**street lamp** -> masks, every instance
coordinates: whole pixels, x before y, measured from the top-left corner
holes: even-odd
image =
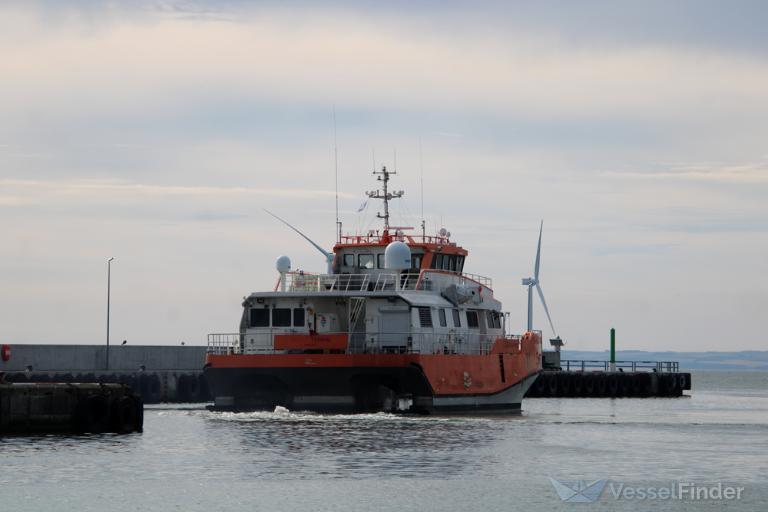
[[[107,325],[106,348],[106,370],[109,370],[109,349],[110,345],[109,341],[110,337],[110,305],[111,283],[111,263],[115,258],[111,256],[108,260],[108,268],[107,291]]]

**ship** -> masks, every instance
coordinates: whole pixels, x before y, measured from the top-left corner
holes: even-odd
[[[429,414],[454,414],[519,413],[524,395],[542,369],[542,335],[531,326],[532,277],[523,281],[529,292],[528,330],[521,334],[507,334],[509,316],[494,295],[492,279],[464,271],[469,252],[452,240],[449,232],[442,227],[435,235],[427,235],[423,220],[420,235],[411,227],[390,226],[389,202],[402,196],[404,191],[390,191],[389,181],[396,172],[384,168],[372,171],[383,189],[367,192],[369,198],[383,200],[382,230],[344,236],[337,217],[338,237],[332,251],[327,251],[286,221],[268,212],[312,243],[326,257],[326,273],[294,271],[287,256],[277,258],[278,280],[273,290],[252,293],[243,299],[239,332],[209,334],[204,371],[213,400],[212,410],[254,411],[283,407],[289,410],[341,413],[383,412]],[[536,255],[536,277],[540,255]]]

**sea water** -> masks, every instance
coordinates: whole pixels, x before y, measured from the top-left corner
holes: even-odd
[[[768,372],[699,372],[694,373],[691,395],[681,398],[635,399],[526,399],[520,416],[478,417],[399,416],[390,414],[323,415],[284,410],[252,413],[207,412],[203,405],[146,407],[144,433],[127,435],[0,437],[0,511],[237,511],[410,510],[419,511],[538,510],[768,510]],[[738,498],[723,498],[723,489],[742,489]],[[682,496],[668,496],[664,490],[689,490]]]

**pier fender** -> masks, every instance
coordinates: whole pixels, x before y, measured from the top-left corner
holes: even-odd
[[[678,382],[677,375],[670,374],[662,375],[663,389],[667,396],[675,396],[677,393],[677,388]]]
[[[111,427],[111,431],[118,433],[128,433],[136,430],[139,423],[137,403],[135,399],[129,396],[122,396],[113,401],[111,408],[111,416],[110,421]]]
[[[681,391],[683,390],[690,389],[688,383],[688,379],[686,374],[681,372],[678,376],[678,386]]]
[[[567,372],[558,372],[557,377],[557,384],[559,391],[559,396],[570,396],[572,389],[572,379],[571,375]]]
[[[109,426],[110,414],[109,402],[105,396],[98,394],[90,394],[78,404],[75,413],[76,428],[79,433],[101,433],[107,431]]]
[[[585,374],[582,376],[583,380],[583,384],[584,396],[593,396],[595,391],[595,376],[591,374]]]
[[[618,395],[619,389],[619,379],[617,374],[612,373],[607,376],[606,381],[606,389],[608,396],[615,397]]]
[[[632,378],[632,392],[633,396],[640,397],[644,397],[649,395],[651,390],[650,387],[650,376],[646,373],[642,372],[640,373],[636,373]]]
[[[584,381],[585,375],[582,373],[575,373],[571,375],[572,387],[572,391],[574,396],[579,397],[583,396]]]
[[[607,377],[603,372],[595,376],[595,396],[606,396],[607,390]]]
[[[546,376],[547,384],[547,390],[550,396],[557,396],[558,390],[558,383],[557,374],[550,372],[545,372],[544,375]]]
[[[533,386],[534,396],[539,397],[543,397],[547,395],[547,381],[546,374],[542,372],[538,374]]]

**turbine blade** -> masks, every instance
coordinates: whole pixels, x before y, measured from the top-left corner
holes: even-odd
[[[554,335],[557,336],[555,329],[553,325],[552,321],[544,296],[543,292],[539,283],[537,281],[536,287],[538,294],[541,300],[543,306],[551,328]]]
[[[325,250],[320,246],[303,233],[286,221],[268,210],[264,209],[264,211],[287,226],[298,234],[306,240],[311,244],[319,251],[324,255],[327,261],[332,261],[334,255]]]
[[[540,258],[541,242],[543,227],[543,219],[540,225],[540,232],[538,242],[536,257],[535,263],[534,278],[537,282],[539,278]]]

